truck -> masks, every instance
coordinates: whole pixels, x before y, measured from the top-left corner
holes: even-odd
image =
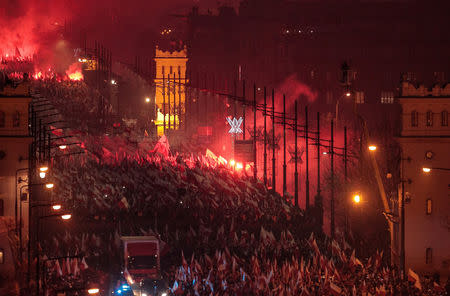
[[[168,291],[167,286],[162,277],[160,267],[160,240],[155,236],[122,236],[121,239],[123,246],[123,270],[122,272],[126,282],[122,287],[128,287],[134,296],[168,296]],[[114,294],[123,294],[124,290],[119,293]]]

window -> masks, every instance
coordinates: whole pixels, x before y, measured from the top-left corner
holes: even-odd
[[[381,92],[381,103],[386,104],[393,104],[394,102],[394,93],[391,91],[383,91],[385,92]]]
[[[430,127],[433,126],[433,113],[430,109],[428,112],[427,110],[426,117],[426,125]]]
[[[414,110],[412,111],[411,112],[411,126],[413,127],[417,127],[418,125],[418,112]]]
[[[426,202],[426,213],[427,215],[431,215],[432,213],[432,201],[431,199],[427,199]]]
[[[448,126],[448,111],[445,110],[441,112],[441,126]]]
[[[0,128],[3,127],[5,127],[5,112],[4,112],[0,110]]]
[[[431,248],[427,248],[426,251],[426,264],[431,264],[432,262],[432,250]]]

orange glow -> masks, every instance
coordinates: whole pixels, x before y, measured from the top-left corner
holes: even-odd
[[[348,91],[346,94],[347,97],[350,97],[351,95],[350,91],[349,93]]]
[[[232,158],[230,161],[231,162],[229,162],[232,167],[234,167],[236,163],[235,162]]]
[[[241,162],[237,162],[239,163],[236,163],[236,170],[240,170],[243,169],[243,164]]]
[[[360,195],[357,194],[353,196],[353,201],[356,203],[360,203],[361,199]]]
[[[377,148],[375,145],[371,145],[367,148],[371,151],[375,151]]]
[[[71,218],[71,214],[65,214],[60,217],[64,220],[72,219]]]
[[[41,179],[45,178],[46,177],[46,173],[44,172],[40,172],[39,175]]]
[[[80,63],[72,63],[74,64],[70,65],[68,70],[66,70],[66,74],[69,78],[70,80],[75,81],[79,81],[83,80],[84,77],[83,76]]]
[[[431,168],[425,167],[423,167],[423,172],[428,173],[432,172],[431,171]]]
[[[248,170],[252,169],[251,168],[251,165],[250,164],[246,164],[246,165],[245,169]]]
[[[60,144],[59,149],[63,150],[67,148],[67,146],[65,145],[61,145]]]

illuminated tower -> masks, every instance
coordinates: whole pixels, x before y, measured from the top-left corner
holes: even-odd
[[[164,130],[179,130],[185,114],[185,86],[187,82],[186,76],[187,52],[186,46],[179,51],[166,51],[160,50],[157,45],[155,54],[156,70],[156,76],[154,80],[155,84],[155,98],[157,113],[157,118],[155,122],[158,136],[164,135]]]

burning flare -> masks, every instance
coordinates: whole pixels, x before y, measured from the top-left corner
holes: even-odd
[[[68,70],[66,70],[66,74],[70,80],[75,81],[80,81],[84,78],[82,73],[81,64],[77,62],[76,62],[69,66]]]

